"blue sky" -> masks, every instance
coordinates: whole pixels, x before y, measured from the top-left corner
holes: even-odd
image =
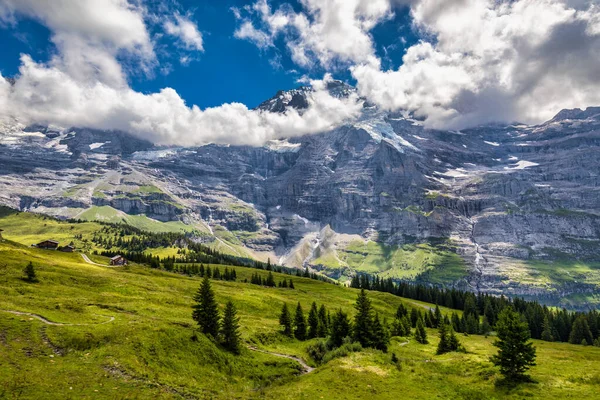
[[[195,104],[202,108],[217,106],[229,102],[241,102],[253,108],[279,91],[300,86],[296,81],[305,74],[317,78],[327,72],[318,66],[308,69],[296,65],[291,61],[283,39],[276,40],[277,48],[264,51],[259,49],[251,43],[234,37],[234,32],[238,25],[231,8],[252,5],[253,1],[233,0],[216,1],[208,0],[198,1],[180,0],[177,7],[182,13],[190,15],[190,19],[197,24],[204,41],[204,52],[192,55],[193,61],[184,66],[178,61],[182,52],[174,45],[175,39],[167,36],[156,40],[160,66],[150,76],[133,72],[129,77],[131,87],[137,91],[148,93],[155,92],[165,87],[173,87],[188,105]],[[36,62],[46,62],[56,49],[50,39],[51,31],[33,18],[20,18],[15,26],[4,25],[0,32],[3,54],[0,60],[0,72],[5,76],[14,76],[18,71],[20,53],[30,54]],[[376,50],[388,67],[398,67],[405,49],[417,40],[410,26],[408,8],[397,10],[394,18],[376,27],[372,33],[377,45]],[[346,68],[338,68],[332,71],[334,78],[355,83]],[[273,0],[270,4],[274,10],[285,2]],[[297,2],[288,2],[295,8],[301,8]],[[278,60],[279,66],[271,65],[274,58]],[[160,33],[158,27],[153,27],[154,34]]]

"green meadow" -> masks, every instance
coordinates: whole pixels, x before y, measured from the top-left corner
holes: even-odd
[[[200,279],[134,265],[123,268],[107,268],[84,263],[80,255],[40,250],[26,246],[35,237],[25,235],[19,238],[25,245],[11,241],[12,237],[5,233],[6,241],[0,245],[0,315],[0,398],[47,399],[63,398],[126,399],[248,399],[398,399],[499,399],[510,398],[569,399],[598,398],[600,386],[600,348],[535,341],[538,351],[537,365],[530,372],[535,382],[508,388],[496,385],[501,376],[487,359],[495,352],[493,337],[458,336],[468,352],[435,356],[437,339],[435,330],[428,330],[430,344],[422,345],[409,338],[394,337],[388,353],[369,349],[316,366],[305,350],[315,340],[301,342],[279,334],[278,315],[283,302],[292,307],[299,301],[307,311],[313,301],[327,306],[329,310],[340,308],[353,315],[357,290],[304,278],[292,277],[296,289],[262,287],[242,282],[256,272],[263,275],[268,272],[236,267],[237,282],[213,281],[213,288],[221,308],[230,299],[237,305],[244,348],[239,356],[232,355],[199,333],[191,318],[192,298],[200,283]],[[368,292],[375,310],[390,321],[399,303],[424,309],[433,305],[400,298],[386,293]],[[299,356],[317,369],[305,375],[296,361],[248,349],[249,344],[268,352]],[[30,260],[36,268],[40,282],[28,283],[23,280],[23,269]],[[60,325],[49,325],[32,316],[12,314],[7,310],[35,314]],[[291,276],[274,273],[276,282]],[[400,361],[396,365],[391,360],[392,352]],[[97,256],[94,261],[102,263],[108,260]]]

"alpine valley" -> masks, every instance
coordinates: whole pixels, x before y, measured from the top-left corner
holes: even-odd
[[[318,271],[344,283],[357,273],[491,293],[537,299],[546,304],[582,310],[600,303],[600,108],[564,110],[542,125],[530,126],[518,123],[481,126],[461,131],[430,130],[409,113],[385,112],[365,100],[360,118],[338,128],[318,134],[284,140],[272,140],[262,147],[207,145],[199,147],[160,147],[122,132],[97,130],[81,127],[25,126],[16,122],[0,126],[0,204],[13,208],[68,219],[122,222],[150,231],[182,232],[224,253]],[[309,105],[312,88],[305,87],[281,92],[258,107],[265,112],[285,113],[291,106],[301,111]],[[327,85],[334,96],[346,96],[356,89],[336,80]]]

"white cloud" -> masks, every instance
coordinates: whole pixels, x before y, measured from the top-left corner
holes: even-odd
[[[423,34],[433,36],[432,42],[424,41],[409,48],[399,69],[392,71],[381,71],[377,65],[357,65],[352,68],[352,74],[357,80],[360,93],[386,109],[407,109],[427,117],[428,126],[440,128],[459,128],[494,121],[508,121],[539,122],[549,119],[562,108],[583,107],[600,104],[600,34],[599,25],[600,7],[588,3],[588,7],[570,8],[569,3],[559,0],[520,0],[516,1],[464,0],[443,3],[433,0],[419,0],[414,3],[411,11],[415,25]]]
[[[47,63],[36,62],[28,55],[22,55],[19,73],[13,86],[0,75],[0,120],[15,119],[26,124],[34,123],[51,124],[66,127],[85,127],[123,130],[159,144],[198,145],[213,143],[260,145],[271,139],[298,136],[328,130],[356,117],[362,108],[356,94],[345,100],[331,97],[320,81],[313,82],[318,89],[310,96],[308,109],[301,112],[292,109],[280,114],[250,110],[244,104],[234,103],[202,110],[195,106],[188,107],[182,98],[170,87],[156,93],[146,94],[134,91],[127,85],[127,77],[119,61],[124,56],[142,64],[155,60],[154,50],[143,18],[147,10],[136,7],[124,0],[57,0],[51,3],[32,0],[0,0],[0,16],[4,22],[13,23],[23,16],[37,19],[52,31],[52,40],[57,46],[58,53]],[[188,49],[202,50],[202,38],[197,28],[189,19],[176,15],[162,27],[167,33],[177,36]],[[188,55],[180,55],[180,63],[190,62]],[[156,21],[156,15],[148,18]]]
[[[223,143],[245,145],[260,145],[271,139],[299,136],[329,130],[357,117],[362,107],[356,95],[343,99],[334,98],[326,91],[323,81],[310,82],[317,88],[309,100],[309,108],[300,113],[292,109],[284,114],[250,110],[243,104],[234,103],[201,110],[197,106],[188,107],[178,94],[171,88],[166,88],[157,93],[147,95],[134,91],[127,87],[115,88],[97,81],[88,85],[83,85],[58,69],[34,62],[29,56],[23,56],[19,78],[12,89],[0,76],[0,105],[7,104],[0,111],[6,116],[16,117],[24,123],[54,124],[67,127],[80,126],[127,131],[158,144],[199,145],[210,143]]]
[[[234,36],[239,39],[244,39],[253,42],[257,47],[261,49],[265,49],[273,46],[273,38],[266,33],[260,30],[256,29],[250,21],[244,21],[239,28],[235,30]]]
[[[177,14],[171,19],[167,20],[164,24],[165,33],[177,37],[188,50],[204,51],[202,36],[197,27],[196,24],[187,17]]]
[[[600,103],[600,6],[589,0],[456,0],[450,1],[428,0],[301,0],[302,10],[296,11],[286,3],[273,12],[266,0],[258,0],[251,8],[246,7],[247,16],[237,13],[244,23],[270,40],[282,36],[295,63],[303,67],[319,65],[330,69],[341,66],[349,66],[361,94],[385,109],[394,110],[405,109],[427,118],[426,126],[440,128],[459,128],[494,121],[520,121],[534,123],[549,119],[562,108],[584,107]],[[382,61],[376,57],[370,32],[374,26],[390,17],[392,13],[409,5],[415,32],[419,33],[421,41],[408,49],[398,70],[382,70]],[[246,39],[257,41],[247,34]]]
[[[126,84],[126,76],[121,65],[117,60],[117,56],[130,56],[139,62],[143,69],[149,69],[155,58],[152,44],[144,20],[145,9],[122,0],[54,0],[50,2],[34,0],[0,0],[0,20],[10,23],[15,22],[19,17],[24,16],[38,20],[52,31],[51,39],[56,46],[59,54],[50,61],[56,67],[68,72],[71,77],[81,80],[96,79],[111,85],[121,86]]]
[[[264,48],[280,35],[284,35],[293,60],[302,67],[310,67],[317,63],[326,68],[332,68],[336,63],[347,64],[369,62],[375,61],[372,38],[368,32],[379,22],[392,16],[390,0],[302,0],[303,12],[295,12],[290,5],[284,5],[273,12],[266,0],[259,0],[249,9],[250,17],[254,15],[258,16],[257,27],[247,18],[241,17],[240,10],[236,10],[236,18],[244,20],[236,32],[236,37],[249,40]]]

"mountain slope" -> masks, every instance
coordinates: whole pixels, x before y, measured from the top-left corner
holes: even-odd
[[[544,301],[554,305],[566,296],[576,296],[581,306],[598,301],[594,296],[600,282],[597,271],[600,252],[600,115],[597,108],[561,111],[554,119],[538,126],[512,125],[491,125],[460,131],[425,130],[420,121],[405,113],[386,113],[366,103],[359,120],[326,133],[287,140],[274,140],[259,148],[210,145],[197,148],[156,148],[140,140],[124,141],[124,133],[74,129],[64,131],[35,127],[5,126],[0,141],[0,202],[17,208],[71,218],[86,218],[107,207],[131,215],[147,217],[157,222],[180,221],[196,231],[200,239],[233,253],[265,259],[269,257],[287,265],[316,268],[343,280],[358,270],[406,279],[440,282],[481,291],[543,297]],[[288,107],[305,108],[311,93],[310,87],[281,93],[258,107],[266,112],[284,112]],[[354,89],[337,81],[328,87],[335,95],[345,96]]]

